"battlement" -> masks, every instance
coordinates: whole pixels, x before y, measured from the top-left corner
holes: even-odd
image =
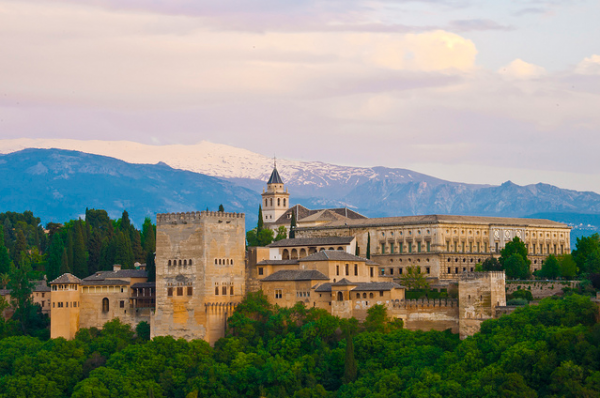
[[[409,300],[393,300],[390,304],[392,308],[417,308],[419,307],[424,308],[428,307],[433,308],[447,307],[454,308],[458,307],[458,299],[411,299]]]
[[[229,219],[245,219],[245,213],[222,212],[212,211],[201,211],[197,212],[168,213],[158,214],[156,217],[157,225],[174,224],[183,224],[196,222],[205,219],[213,218],[218,219],[228,218]]]
[[[463,281],[478,279],[494,278],[498,278],[505,279],[505,275],[504,271],[485,271],[483,272],[473,272],[460,274],[460,280]]]

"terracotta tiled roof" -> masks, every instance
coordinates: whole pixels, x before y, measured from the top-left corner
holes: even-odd
[[[354,236],[347,236],[343,237],[330,237],[310,238],[306,238],[284,239],[274,242],[266,247],[282,247],[305,246],[327,246],[325,245],[338,246],[348,245],[354,240]]]
[[[316,261],[338,261],[359,262],[363,262],[367,263],[371,261],[370,260],[350,254],[344,251],[338,250],[324,250],[312,254],[297,261],[303,262]]]
[[[323,280],[329,280],[329,278],[319,271],[315,270],[280,270],[266,277],[261,280],[262,282],[283,281],[300,281]]]
[[[82,280],[73,275],[69,273],[65,273],[48,284],[80,284]]]

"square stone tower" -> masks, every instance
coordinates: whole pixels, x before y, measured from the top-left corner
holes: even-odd
[[[495,318],[496,312],[496,308],[500,306],[506,306],[505,279],[505,275],[504,271],[490,271],[488,272],[478,272],[461,274],[459,281],[459,331],[461,339],[479,332],[482,321]]]
[[[197,212],[162,214],[157,214],[156,257],[156,310],[151,319],[151,336],[171,335],[176,338],[195,339],[203,339],[212,344],[220,338],[224,336],[227,318],[231,315],[234,308],[243,298],[245,294],[245,214],[234,213],[201,211]]]

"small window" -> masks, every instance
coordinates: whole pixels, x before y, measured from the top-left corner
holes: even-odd
[[[363,293],[363,298],[367,298],[367,294],[365,293]]]
[[[264,271],[262,267],[259,267],[258,270],[258,275],[263,275]]]
[[[168,266],[171,266],[171,260],[168,260]]]
[[[383,291],[378,292],[380,293],[380,297],[383,297],[384,293]]]
[[[372,267],[370,267],[370,277],[373,277],[374,275],[374,268]]]
[[[125,301],[123,300],[121,300],[119,304],[120,308],[124,308],[125,306]]]
[[[357,299],[360,298],[360,293],[356,293],[356,297]]]
[[[70,303],[66,302],[66,308],[70,307],[69,306],[68,304]]]
[[[189,286],[187,288],[187,294],[188,296],[192,296],[193,294],[193,287]]]
[[[174,288],[170,287],[168,289],[168,297],[172,297],[173,295],[173,289]]]
[[[349,276],[349,264],[345,264],[345,275],[348,276]]]
[[[222,295],[227,295],[227,288],[228,287],[224,286],[222,288]]]
[[[102,311],[105,313],[109,311],[109,299],[107,298],[103,298],[102,303]]]
[[[183,296],[183,287],[177,287],[177,296]]]
[[[230,286],[230,295],[233,296],[234,294],[234,286],[232,286],[234,285]]]
[[[429,274],[430,274],[430,267],[426,267],[426,273]]]
[[[183,265],[186,266],[187,266],[187,259],[184,259],[183,261]]]
[[[52,305],[53,308],[55,308],[55,304],[57,303],[53,302]]]
[[[218,261],[215,257],[215,265],[219,264],[218,263]]]
[[[230,265],[233,265],[234,263],[233,259],[230,260]]]
[[[374,297],[373,293],[369,293],[369,298],[373,298]]]
[[[219,287],[217,286],[215,286],[215,295],[217,295],[218,297],[219,293]]]
[[[358,276],[358,266],[356,263],[354,266],[354,275],[357,276]]]
[[[275,292],[275,299],[281,299],[282,297],[282,290],[280,289],[276,289]]]
[[[339,265],[336,265],[336,275],[340,276],[339,275]]]
[[[183,265],[182,264],[182,260],[180,258],[179,262],[179,266]]]

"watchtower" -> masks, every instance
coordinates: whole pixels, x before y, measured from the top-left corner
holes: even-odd
[[[51,309],[50,316],[52,320],[50,337],[55,338],[62,337],[68,340],[73,339],[79,329],[80,307],[80,288],[81,280],[70,273],[66,273],[49,283],[51,290]]]
[[[289,194],[286,188],[284,190],[284,184],[278,172],[275,164],[270,177],[267,183],[267,191],[263,189],[262,198],[262,207],[263,221],[266,227],[276,222],[289,208]]]

